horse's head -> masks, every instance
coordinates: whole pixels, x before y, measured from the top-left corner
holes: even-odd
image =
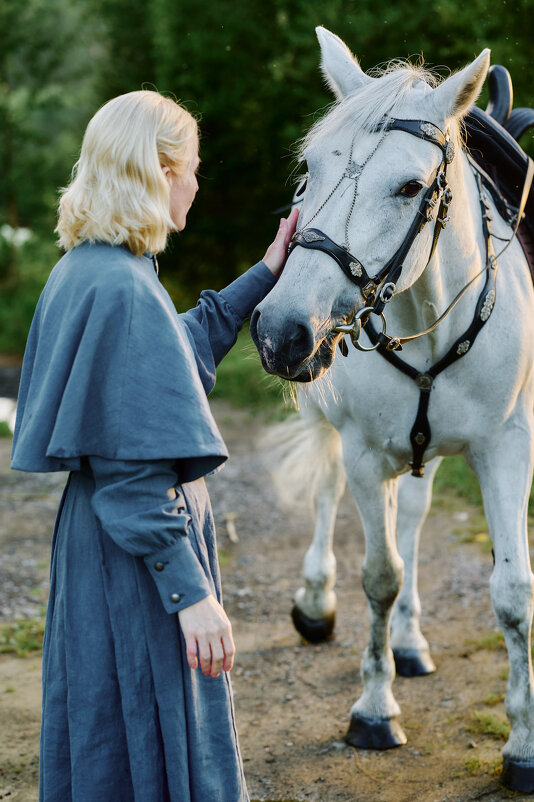
[[[251,332],[266,370],[288,379],[307,382],[318,378],[332,363],[340,333],[333,330],[353,318],[394,274],[394,292],[403,292],[415,282],[427,265],[443,190],[437,178],[444,165],[450,162],[453,152],[441,132],[447,133],[458,152],[460,146],[458,122],[477,98],[489,65],[489,51],[485,51],[471,64],[438,85],[433,75],[419,67],[394,63],[377,78],[366,75],[341,39],[323,28],[318,28],[324,76],[337,98],[336,104],[311,130],[303,141],[300,156],[308,164],[308,176],[298,224],[297,247],[293,247],[278,284],[252,314]],[[420,229],[422,205],[435,187],[436,200],[428,207],[429,223],[414,238],[406,255],[402,251],[411,231]],[[385,121],[416,121],[414,131],[389,129]],[[402,272],[383,273],[398,253],[402,258]],[[330,242],[338,246],[338,261],[323,247]],[[314,242],[314,237],[326,235],[324,242]],[[418,122],[432,124],[419,131]],[[377,279],[374,294],[369,286]],[[345,261],[344,271],[337,263]],[[355,260],[344,257],[351,253]]]

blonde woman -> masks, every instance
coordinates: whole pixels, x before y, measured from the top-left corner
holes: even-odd
[[[227,452],[205,398],[215,382],[215,367],[235,341],[241,323],[274,284],[282,268],[296,219],[283,220],[263,260],[221,292],[205,291],[194,309],[179,316],[158,278],[155,254],[164,249],[169,231],[182,230],[197,190],[198,138],[196,121],[177,103],[154,92],[141,91],[117,97],[101,108],[89,123],[72,181],[61,197],[57,231],[66,254],[53,269],[37,307],[25,353],[11,467],[24,471],[70,471],[57,518],[52,548],[51,584],[43,658],[43,704],[40,768],[41,802],[238,802],[248,799],[238,747],[229,678],[235,651],[230,622],[223,611],[213,521],[203,477],[226,461]]]

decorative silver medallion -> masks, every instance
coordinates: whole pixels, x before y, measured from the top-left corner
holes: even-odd
[[[344,177],[351,179],[358,179],[362,172],[363,167],[352,160],[351,159],[348,163],[346,168],[343,174]]]
[[[325,241],[325,236],[320,235],[312,231],[304,231],[301,236],[305,241],[309,243],[321,241]]]
[[[493,309],[494,304],[496,295],[494,290],[490,290],[487,294],[480,312],[480,319],[485,323],[490,316]]]
[[[466,340],[459,344],[459,345],[456,352],[459,356],[462,356],[469,350],[471,343],[469,340]]]
[[[445,147],[445,160],[448,165],[453,161],[455,154],[455,150],[453,142],[450,140],[448,140]]]
[[[430,123],[425,122],[420,125],[420,130],[424,133],[429,136],[435,137],[438,130],[437,127]]]
[[[425,442],[426,439],[424,434],[420,432],[414,437],[416,444],[421,445]]]
[[[361,277],[362,275],[362,266],[359,262],[355,261],[351,261],[349,264],[349,268],[352,275],[356,277]]]
[[[433,379],[432,375],[425,373],[421,373],[416,377],[415,381],[417,385],[420,389],[428,390],[432,389]]]

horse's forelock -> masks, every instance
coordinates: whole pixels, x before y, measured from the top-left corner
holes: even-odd
[[[368,73],[377,79],[331,105],[321,119],[316,122],[298,144],[297,156],[300,161],[305,159],[305,151],[349,125],[355,137],[361,132],[367,132],[375,129],[384,117],[402,115],[402,110],[410,93],[415,89],[421,91],[421,97],[429,93],[440,81],[440,76],[421,65],[416,65],[400,60],[394,60],[381,67],[375,68]],[[451,137],[460,145],[460,131],[457,123],[453,120],[450,131]]]

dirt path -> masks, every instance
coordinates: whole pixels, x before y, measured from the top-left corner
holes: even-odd
[[[303,515],[288,516],[278,509],[254,443],[262,424],[218,402],[213,408],[233,457],[223,471],[209,482],[219,534],[226,606],[234,625],[239,660],[233,673],[239,733],[252,800],[317,800],[324,802],[464,802],[481,799],[486,802],[523,797],[500,788],[498,780],[502,739],[497,726],[505,720],[502,698],[505,689],[506,655],[502,648],[485,648],[481,640],[488,635],[486,646],[495,646],[495,623],[487,590],[492,558],[475,542],[462,542],[462,533],[476,533],[478,512],[456,502],[433,509],[424,533],[420,565],[423,624],[438,670],[434,675],[416,680],[397,678],[395,687],[409,744],[392,752],[357,752],[343,744],[350,708],[360,692],[359,664],[367,635],[366,604],[359,580],[364,540],[350,496],[342,501],[336,532],[338,619],[335,639],[319,647],[303,643],[292,628],[289,615],[293,593],[298,586],[303,554],[309,541],[311,519]],[[0,620],[35,614],[46,597],[50,534],[63,478],[7,473],[9,442],[0,440]],[[0,799],[35,802],[36,788],[40,695],[40,659],[0,656]],[[228,514],[234,517],[239,543],[231,543],[225,526]]]

